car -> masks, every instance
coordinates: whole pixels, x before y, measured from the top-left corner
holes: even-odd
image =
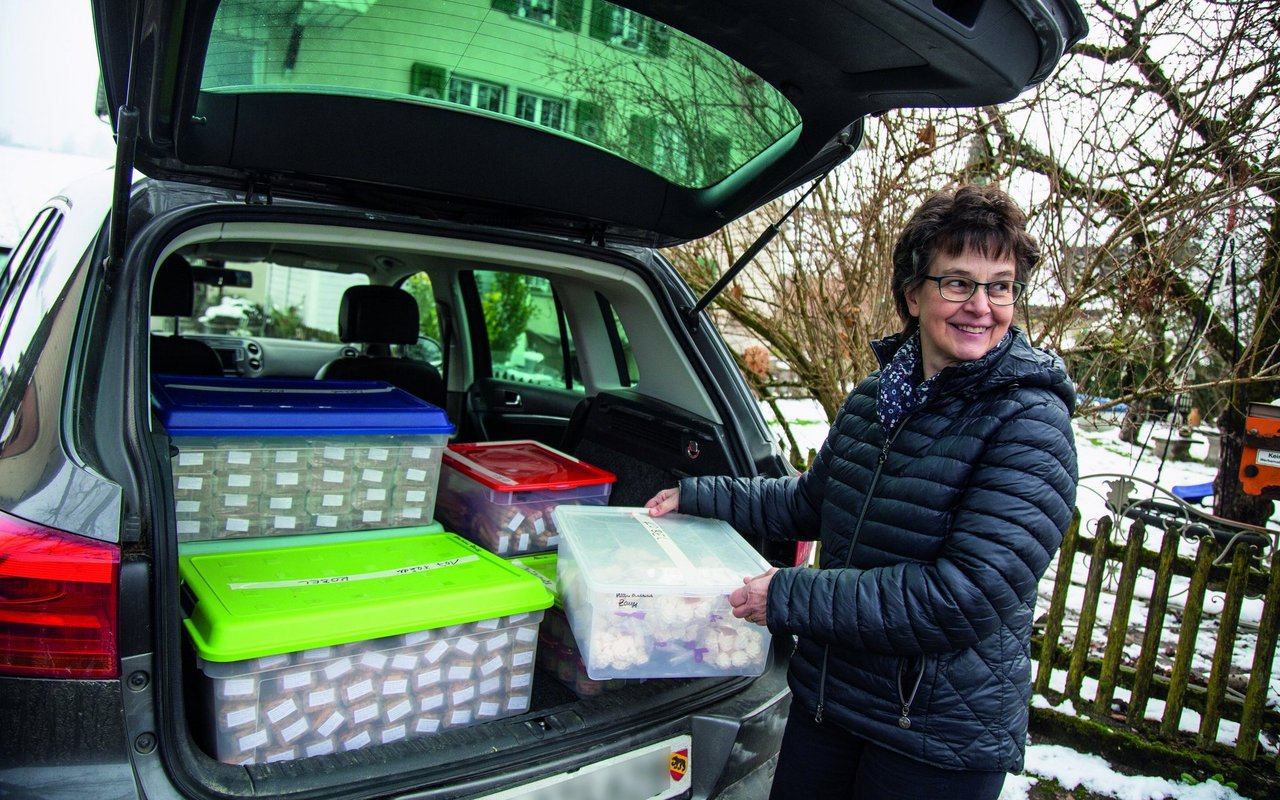
[[[660,251],[709,234],[769,201],[818,179],[857,149],[865,117],[899,107],[997,104],[1044,80],[1086,27],[1075,0],[896,0],[608,3],[603,0],[94,0],[93,7],[103,79],[119,147],[116,166],[65,189],[40,210],[0,273],[0,729],[0,783],[9,797],[202,798],[760,797],[766,794],[790,698],[785,677],[791,640],[775,636],[760,674],[635,680],[583,693],[540,668],[532,672],[528,706],[503,717],[415,736],[389,737],[355,746],[227,758],[212,741],[215,715],[237,710],[210,700],[210,674],[192,647],[192,581],[182,570],[184,519],[174,473],[184,446],[169,430],[156,395],[165,375],[241,387],[300,381],[326,397],[354,362],[377,362],[382,379],[445,415],[451,444],[534,441],[615,476],[608,504],[634,508],[684,475],[790,475],[756,401],[699,299]],[[805,564],[806,546],[737,533],[772,565]]]

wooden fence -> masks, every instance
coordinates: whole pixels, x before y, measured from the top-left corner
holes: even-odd
[[[1270,688],[1280,614],[1280,557],[1275,557],[1277,532],[1212,517],[1146,481],[1122,475],[1093,475],[1081,477],[1079,513],[1043,586],[1053,585],[1048,611],[1041,615],[1033,645],[1039,656],[1034,690],[1055,706],[1066,700],[1095,719],[1110,720],[1155,741],[1186,740],[1184,710],[1198,712],[1199,727],[1190,734],[1196,750],[1233,756],[1256,767],[1280,769],[1273,747],[1260,747],[1260,734],[1272,743],[1280,741],[1280,712]],[[1224,721],[1238,724],[1238,732],[1232,736]],[[1242,625],[1242,610],[1250,610]]]

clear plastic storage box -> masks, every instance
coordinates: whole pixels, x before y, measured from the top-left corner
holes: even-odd
[[[764,671],[771,638],[767,628],[732,617],[728,594],[742,585],[742,578],[761,574],[770,566],[732,527],[721,521],[679,514],[651,517],[646,509],[560,506],[554,513],[561,532],[556,581],[575,639],[583,655],[588,675],[594,679],[759,675]]]
[[[552,512],[559,505],[607,505],[615,475],[532,440],[452,444],[444,452],[436,514],[447,530],[457,532],[497,554],[505,556],[551,550],[558,546],[559,536]]]
[[[453,534],[429,533],[312,545],[196,553],[179,557],[180,571],[191,606],[185,624],[200,669],[207,678],[207,737],[218,760],[236,764],[266,763],[346,751],[528,712],[540,621],[553,599],[540,580]]]
[[[419,525],[433,521],[442,452],[453,429],[443,411],[384,382],[276,380],[158,376],[153,383],[153,406],[177,449],[172,461],[178,541],[285,535]]]

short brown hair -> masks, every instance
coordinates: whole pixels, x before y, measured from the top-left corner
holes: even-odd
[[[892,293],[897,311],[908,332],[918,323],[910,314],[905,295],[907,291],[922,283],[937,253],[955,257],[969,251],[995,260],[1011,256],[1015,264],[1015,279],[1026,283],[1040,258],[1037,241],[1026,230],[1026,215],[1007,193],[993,186],[966,185],[957,188],[942,190],[925,200],[910,218],[895,244],[893,255]]]

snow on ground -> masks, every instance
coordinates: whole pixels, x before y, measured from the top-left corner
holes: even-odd
[[[1215,781],[1192,785],[1157,777],[1124,775],[1114,770],[1104,758],[1057,745],[1029,745],[1023,774],[1008,776],[1000,800],[1026,800],[1032,787],[1041,780],[1054,779],[1068,792],[1080,786],[1094,793],[1125,800],[1252,800]],[[1142,431],[1147,447],[1132,446],[1119,440],[1114,419],[1100,423],[1077,424],[1076,436],[1080,476],[1106,475],[1082,480],[1078,503],[1085,519],[1096,519],[1104,513],[1107,482],[1126,476],[1152,482],[1167,490],[1178,485],[1212,482],[1217,468],[1199,461],[1161,461],[1152,443],[1167,431],[1149,426]],[[803,452],[820,449],[828,428],[819,406],[809,400],[782,400],[778,405],[792,425],[792,433]],[[1249,599],[1241,613],[1243,647],[1238,647],[1234,661],[1246,669],[1251,664],[1254,652],[1247,645],[1250,625],[1257,627],[1262,603]],[[1192,667],[1207,670],[1214,643],[1212,625],[1206,624],[1200,639],[1201,656]],[[1086,568],[1077,563],[1072,572],[1076,607],[1080,605]],[[1210,592],[1205,601],[1206,621],[1222,609],[1222,595]],[[1219,741],[1233,745],[1238,725],[1224,720],[1219,731]],[[1191,732],[1198,729],[1199,714],[1184,709],[1180,727]],[[1105,602],[1100,605],[1096,630],[1105,630],[1113,608]],[[1190,450],[1194,459],[1206,457],[1209,443],[1197,436]],[[1054,578],[1051,570],[1042,586],[1041,605],[1047,606]],[[1148,705],[1147,718],[1159,719],[1164,710],[1163,703],[1154,699]],[[1280,695],[1280,663],[1272,677],[1272,705]],[[1170,605],[1177,607],[1185,580],[1171,586]],[[1150,598],[1151,580],[1139,581],[1136,598]],[[1097,683],[1086,678],[1081,694],[1086,698],[1092,698]],[[1138,483],[1136,497],[1151,497],[1151,487]],[[1066,677],[1055,673],[1051,682],[1061,692]],[[1046,700],[1038,696],[1032,699],[1037,706],[1050,707]],[[1128,700],[1127,691],[1117,689],[1116,699]],[[1280,514],[1269,525],[1280,530]],[[1055,710],[1073,714],[1069,704]],[[771,410],[761,406],[766,418],[772,421]]]

